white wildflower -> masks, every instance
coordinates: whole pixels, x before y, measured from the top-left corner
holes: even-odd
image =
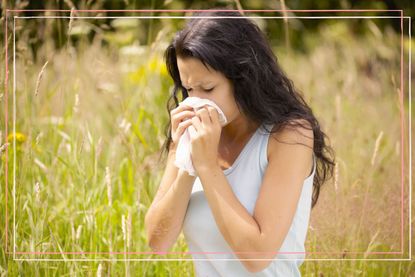
[[[38,76],[37,83],[36,81],[35,96],[37,96],[38,95],[40,84],[41,81],[47,65],[48,63],[48,61],[46,61],[41,70]]]
[[[373,166],[379,149],[381,138],[382,140],[383,135],[383,131],[381,131],[376,140],[375,145],[374,151],[372,157],[371,161],[371,165]]]
[[[102,275],[102,265],[101,262],[98,266],[97,273],[97,277],[101,277]]]
[[[337,161],[335,164],[334,171],[335,175],[334,176],[334,185],[336,193],[338,191],[338,187],[339,173],[339,167]]]
[[[103,142],[102,137],[99,137],[98,142],[96,148],[96,157],[98,158],[102,152],[103,146]]]
[[[112,192],[111,177],[109,167],[106,167],[105,170],[105,183],[107,187],[107,191],[108,203],[109,206],[112,206]]]
[[[46,165],[39,160],[40,159],[35,158],[34,160],[35,164],[41,168],[42,170],[46,172],[47,170],[47,169]]]
[[[79,241],[81,235],[82,229],[82,224],[78,226],[76,233],[76,241]]]
[[[126,225],[126,220],[124,215],[122,215],[122,224],[121,228],[122,226],[123,240],[125,241],[127,240],[127,236]]]
[[[120,129],[126,134],[128,134],[131,127],[131,123],[129,122],[124,118],[122,118],[122,119],[119,123],[119,125],[118,123]]]
[[[36,136],[35,141],[36,145],[38,145],[39,144],[40,140],[43,136],[44,135],[43,132],[41,132]]]
[[[9,143],[5,143],[4,145],[0,146],[0,155],[3,151],[7,150],[6,149],[9,145]]]
[[[77,94],[79,93],[75,94],[75,102],[73,108],[74,113],[78,113],[79,111],[79,94]]]
[[[127,237],[126,235],[127,239],[127,247],[130,247],[131,245],[132,229],[132,220],[131,215],[129,212],[127,215]]]
[[[37,202],[40,202],[40,184],[38,180],[35,184],[34,188],[35,196]]]

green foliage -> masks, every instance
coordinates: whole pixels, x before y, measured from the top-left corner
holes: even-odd
[[[149,276],[193,276],[192,261],[128,261],[124,259],[153,258],[190,259],[190,255],[106,254],[104,252],[149,252],[144,229],[144,216],[156,192],[165,165],[157,160],[168,118],[165,106],[172,84],[162,60],[163,50],[174,32],[184,22],[177,20],[74,20],[71,31],[67,33],[69,20],[63,19],[59,21],[18,21],[16,53],[16,135],[5,138],[5,111],[0,116],[1,135],[0,146],[6,141],[11,143],[6,153],[1,153],[0,182],[6,184],[6,154],[7,158],[8,209],[7,250],[0,250],[0,273],[12,276],[96,275],[99,269],[103,274]],[[282,66],[310,104],[335,149],[338,162],[338,176],[334,183],[326,183],[317,207],[313,210],[310,230],[307,240],[307,251],[344,251],[340,257],[353,258],[349,251],[393,251],[399,248],[399,217],[395,208],[400,199],[400,172],[396,165],[400,164],[400,107],[396,91],[399,84],[399,37],[391,28],[369,20],[364,23],[360,35],[352,28],[356,22],[332,21],[317,24],[311,33],[290,23],[293,52],[285,46],[283,25],[267,20],[262,27],[269,32]],[[409,276],[414,270],[414,262],[374,262],[346,260],[342,261],[307,261],[300,267],[304,276],[340,275],[387,276]],[[187,7],[186,1],[146,1],[105,1],[87,6],[86,1],[72,1],[77,8],[102,8]],[[25,8],[68,8],[69,1],[50,1],[47,5],[34,0]],[[56,254],[16,254],[18,259],[57,259],[61,261],[31,261],[13,260],[14,239],[19,252],[52,252]],[[8,104],[8,133],[12,134],[12,89],[10,81]],[[187,247],[182,234],[170,252],[187,252]],[[0,206],[0,222],[6,222],[6,204]],[[43,25],[45,31],[36,37],[33,29]],[[383,131],[376,156],[374,150],[379,133]],[[409,102],[405,93],[403,107],[406,116]],[[244,7],[256,7],[254,1],[241,2]],[[0,203],[7,203],[3,188],[0,192]],[[318,4],[320,8],[335,7],[324,2]],[[40,71],[47,60],[47,65],[38,84]],[[310,254],[307,258],[333,258]],[[405,38],[405,57],[408,50],[409,40]],[[287,3],[292,8],[300,7],[297,2]],[[220,5],[235,5],[224,0]],[[124,239],[129,231],[130,244]],[[296,43],[295,32],[302,38]],[[197,8],[208,4],[196,2]],[[369,253],[360,256],[374,258]]]

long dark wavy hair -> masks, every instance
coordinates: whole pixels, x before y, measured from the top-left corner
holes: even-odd
[[[333,149],[325,143],[325,138],[328,138],[322,130],[310,107],[306,103],[301,95],[294,87],[293,83],[286,75],[280,66],[265,36],[256,24],[236,11],[227,10],[221,11],[207,11],[195,13],[182,30],[176,33],[171,43],[167,48],[164,56],[168,71],[174,82],[174,87],[167,103],[167,110],[170,118],[170,111],[178,106],[179,102],[178,96],[180,92],[184,100],[189,95],[181,83],[177,62],[177,57],[193,57],[198,59],[204,64],[223,74],[233,83],[235,100],[240,111],[253,121],[259,124],[274,124],[274,130],[265,130],[269,132],[277,132],[288,125],[293,126],[297,125],[308,129],[312,128],[314,136],[314,153],[316,157],[317,165],[313,186],[312,209],[317,202],[321,187],[325,181],[333,176],[333,168],[335,164]],[[171,124],[169,120],[165,130],[166,140],[162,148],[162,153],[168,153],[172,142],[171,131]],[[310,125],[301,124],[305,119]]]

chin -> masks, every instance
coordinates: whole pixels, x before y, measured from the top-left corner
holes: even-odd
[[[229,125],[232,121],[227,121],[226,124],[225,124],[221,127],[224,128]]]

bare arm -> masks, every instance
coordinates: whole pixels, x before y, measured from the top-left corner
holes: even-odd
[[[169,156],[165,172],[157,194],[148,211],[145,218],[145,224],[149,245],[154,251],[163,252],[167,252],[170,247],[174,244],[182,228],[184,217],[185,216],[195,177],[189,175],[185,172],[176,168],[173,163],[174,159],[174,153],[168,155]]]
[[[178,169],[174,164],[177,143],[173,143],[173,145],[170,149],[167,161],[166,168],[156,195],[145,216],[145,227],[149,245],[154,251],[161,252],[167,252],[170,247],[174,244],[182,228],[184,217],[185,216],[195,177],[188,175],[187,172]],[[184,110],[184,108],[178,108],[175,112],[181,112],[181,115],[174,116],[174,112],[172,115],[173,120],[173,128],[175,131],[174,141],[177,141],[180,136],[190,124],[190,121],[183,121],[184,117],[193,115],[194,114]]]

